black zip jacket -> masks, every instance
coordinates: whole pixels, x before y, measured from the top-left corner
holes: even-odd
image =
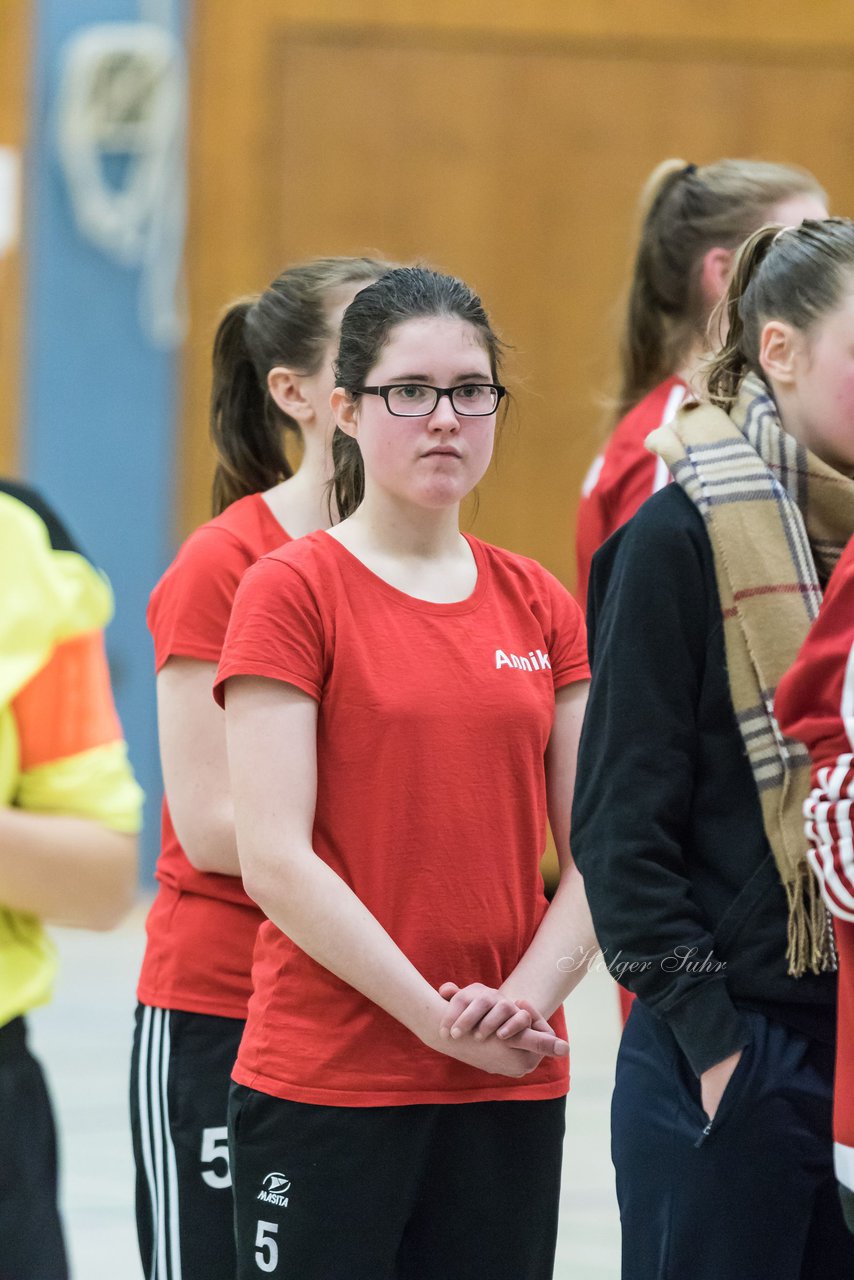
[[[813,1038],[834,1042],[835,974],[790,978],[786,972],[787,903],[764,830],[758,794],[734,714],[727,676],[721,614],[711,547],[701,516],[677,484],[672,484],[649,499],[632,520],[609,539],[594,557],[587,608],[593,681],[582,734],[572,820],[572,854],[584,877],[598,939],[611,971],[669,1026],[697,1076],[746,1044],[751,1034],[741,1010],[755,1009]]]

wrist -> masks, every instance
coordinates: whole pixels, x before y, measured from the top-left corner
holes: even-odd
[[[447,1010],[447,1002],[435,992],[431,991],[430,996],[423,1001],[416,1010],[412,1019],[407,1021],[408,1029],[427,1047],[439,1050],[444,1049],[446,1042],[441,1038],[439,1028],[444,1014]]]
[[[516,1004],[521,1000],[534,1007],[545,1020],[549,1021],[562,1005],[563,1000],[555,997],[553,992],[547,993],[530,981],[525,984],[516,980],[512,976],[504,982],[499,989],[502,995]]]
[[[740,1059],[744,1049],[742,1047],[724,1058],[705,1068],[699,1077],[701,1080],[707,1077],[713,1078],[718,1075],[724,1075],[728,1071],[733,1069]]]

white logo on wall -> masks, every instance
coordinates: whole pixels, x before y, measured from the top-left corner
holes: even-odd
[[[262,1189],[257,1196],[257,1200],[282,1207],[287,1207],[289,1202],[286,1193],[291,1187],[290,1180],[283,1174],[276,1172],[270,1172],[263,1180]]]
[[[181,268],[186,214],[185,187],[186,74],[183,48],[178,33],[152,21],[87,23],[75,31],[64,46],[57,106],[57,143],[74,217],[81,234],[121,265],[140,269],[139,311],[143,328],[153,343],[168,350],[184,338],[187,325]]]

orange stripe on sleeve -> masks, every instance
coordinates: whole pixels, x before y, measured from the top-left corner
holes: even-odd
[[[114,704],[102,632],[98,630],[75,637],[57,647],[47,664],[18,694],[12,704],[19,735],[20,767],[23,771],[122,739],[123,735]]]

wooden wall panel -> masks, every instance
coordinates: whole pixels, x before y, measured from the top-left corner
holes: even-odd
[[[334,28],[357,25],[364,28],[391,27],[413,34],[414,39],[436,31],[520,37],[526,39],[603,41],[613,48],[614,42],[698,47],[702,44],[744,52],[747,44],[754,55],[772,50],[820,52],[822,56],[854,46],[854,18],[849,0],[752,0],[748,16],[743,0],[718,0],[713,6],[691,0],[564,0],[432,0],[428,7],[424,0],[252,0],[252,5],[236,5],[230,0],[208,0],[204,7],[204,23],[228,36],[230,51],[241,40],[252,39],[248,29],[258,23],[267,32],[277,24],[309,23]]]
[[[424,257],[475,282],[514,349],[509,372],[517,409],[502,442],[498,468],[483,485],[477,532],[539,558],[572,583],[572,530],[578,487],[602,429],[600,402],[613,367],[614,318],[630,246],[634,201],[651,166],[670,153],[701,162],[726,154],[757,155],[809,165],[829,187],[837,210],[854,210],[854,179],[850,172],[854,71],[836,57],[820,66],[813,45],[784,47],[775,27],[773,48],[764,31],[749,49],[735,42],[737,24],[719,21],[714,42],[691,40],[694,5],[653,4],[642,42],[622,5],[514,6],[514,22],[529,19],[526,30],[509,34],[510,7],[457,2],[455,31],[449,5],[431,6],[431,26],[414,25],[407,5],[363,4],[360,25],[341,24],[351,6],[328,3],[307,27],[299,4],[264,1],[230,24],[222,9],[199,12],[195,63],[190,277],[194,327],[187,360],[188,425],[182,531],[207,517],[210,460],[204,429],[210,340],[216,310],[230,295],[263,285],[286,262],[316,253],[379,250],[398,258]],[[602,42],[590,15],[621,20],[624,39]],[[854,35],[854,12],[835,27],[838,49]],[[828,38],[828,5],[818,7],[813,37]],[[678,7],[684,19],[666,30],[659,19]],[[551,38],[543,35],[551,9]]]
[[[18,441],[22,378],[23,284],[22,252],[20,248],[0,259],[0,474],[15,473],[18,456]],[[26,142],[28,100],[30,27],[32,19],[32,0],[3,0],[0,18],[0,146],[13,148],[22,154]]]
[[[710,62],[665,64],[653,59],[516,52],[431,49],[429,45],[396,47],[392,38],[359,48],[283,36],[270,60],[270,151],[277,137],[287,138],[287,165],[278,169],[278,200],[272,203],[265,239],[267,265],[320,252],[376,247],[397,258],[424,257],[474,282],[515,349],[510,380],[516,395],[518,430],[507,431],[498,468],[484,484],[477,532],[541,559],[565,581],[572,580],[571,531],[576,495],[597,438],[596,375],[610,364],[613,299],[619,294],[634,195],[648,169],[664,153],[702,159],[733,150],[809,162],[825,174],[838,167],[833,158],[850,154],[852,75],[843,70],[825,71],[820,99],[811,102],[812,69],[786,69],[787,93],[781,96],[777,70]],[[854,206],[854,183],[847,176],[846,207]],[[300,199],[292,198],[297,174]]]

